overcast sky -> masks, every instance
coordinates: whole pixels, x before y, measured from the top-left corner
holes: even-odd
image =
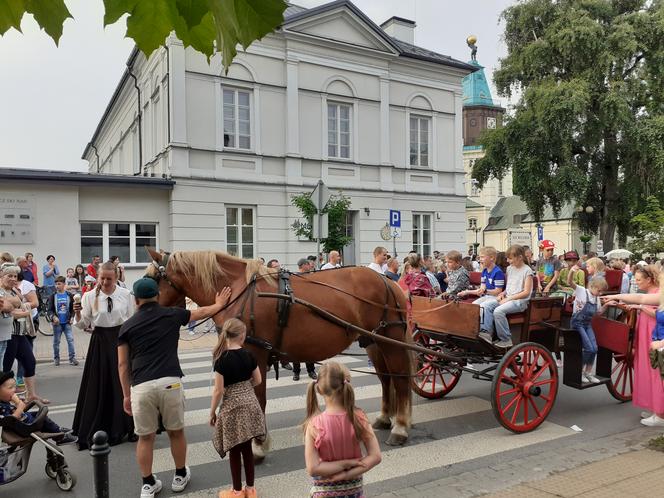
[[[65,0],[75,20],[66,20],[59,48],[40,30],[30,15],[23,18],[22,34],[12,29],[0,38],[0,166],[63,170],[87,170],[87,163],[80,158],[122,74],[133,43],[124,37],[124,19],[109,28],[103,29],[103,0]],[[378,24],[394,15],[416,21],[415,44],[463,60],[469,60],[469,50],[464,40],[470,33],[478,36],[478,60],[485,66],[489,80],[500,56],[505,56],[505,47],[501,40],[502,30],[498,23],[499,13],[514,0],[482,0],[471,3],[460,0],[355,0],[355,4]],[[308,7],[324,4],[325,0],[302,0],[292,2]]]

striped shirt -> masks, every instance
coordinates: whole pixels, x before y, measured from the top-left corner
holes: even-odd
[[[486,268],[482,271],[481,280],[481,284],[485,286],[486,290],[504,289],[505,285],[505,276],[503,272],[500,267],[494,266],[490,271]]]

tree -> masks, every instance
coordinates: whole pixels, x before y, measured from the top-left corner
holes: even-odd
[[[514,193],[522,198],[535,219],[540,220],[546,205],[551,205],[556,215],[567,202],[594,208],[592,216],[584,216],[584,230],[600,234],[606,250],[611,250],[616,230],[622,242],[630,232],[630,221],[634,212],[639,212],[648,193],[662,195],[664,180],[664,0],[526,0],[506,9],[502,14],[508,53],[494,74],[495,85],[502,96],[521,95],[502,129],[489,130],[480,138],[487,155],[474,163],[473,176],[483,185],[490,177],[501,178],[512,168]]]
[[[329,252],[335,250],[342,252],[344,247],[352,241],[352,237],[346,235],[346,218],[348,210],[352,201],[341,193],[331,196],[323,209],[323,213],[328,213],[328,237],[321,240],[324,252]],[[305,237],[313,241],[313,225],[317,212],[310,193],[300,193],[291,197],[291,204],[299,209],[303,219],[293,221],[291,228],[298,237]]]
[[[635,252],[655,255],[664,252],[664,212],[657,197],[653,196],[649,196],[646,201],[646,205],[644,211],[631,219],[634,230],[634,238],[630,243],[630,249]]]
[[[286,0],[104,0],[105,9],[104,26],[117,22],[124,14],[128,14],[126,36],[133,39],[146,58],[157,48],[162,45],[169,34],[174,31],[185,47],[190,46],[210,58],[217,51],[222,52],[222,63],[227,70],[237,52],[235,47],[239,44],[246,49],[251,43],[271,32],[282,23]],[[0,36],[12,28],[20,31],[21,21],[25,13],[32,14],[39,25],[54,41],[57,45],[62,34],[64,21],[72,17],[64,0],[0,0]]]

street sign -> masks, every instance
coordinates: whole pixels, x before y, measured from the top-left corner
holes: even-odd
[[[596,241],[596,251],[599,257],[604,255],[603,244],[603,240],[600,239]]]
[[[312,193],[311,199],[314,205],[318,211],[323,209],[327,203],[330,197],[330,192],[327,186],[320,180]]]
[[[538,241],[542,241],[544,238],[543,230],[543,226],[539,225],[538,227],[537,225],[537,233]]]
[[[401,238],[402,234],[401,229],[400,227],[391,227],[392,232],[392,237],[395,238]]]
[[[527,231],[509,231],[509,245],[531,246],[531,232]]]
[[[401,215],[400,211],[396,210],[390,210],[389,221],[390,226],[393,227],[401,227]]]
[[[319,228],[319,223],[317,223],[319,217],[315,217],[313,225],[313,239],[315,240],[326,239],[329,235],[329,229],[328,222],[329,220],[328,213],[323,213],[320,217],[320,231]]]

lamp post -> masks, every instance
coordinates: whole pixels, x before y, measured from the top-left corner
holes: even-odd
[[[474,224],[468,229],[475,233],[475,243],[473,244],[474,248],[474,255],[477,256],[478,254],[478,248],[479,244],[478,239],[478,233],[482,231],[482,229],[475,224]]]
[[[581,218],[584,214],[591,215],[594,211],[593,206],[582,206],[580,205],[576,207],[576,211],[578,214],[581,222]],[[591,239],[591,236],[586,233],[585,226],[583,229],[584,234],[579,237],[583,244],[583,253],[587,255],[588,249],[588,243]]]

